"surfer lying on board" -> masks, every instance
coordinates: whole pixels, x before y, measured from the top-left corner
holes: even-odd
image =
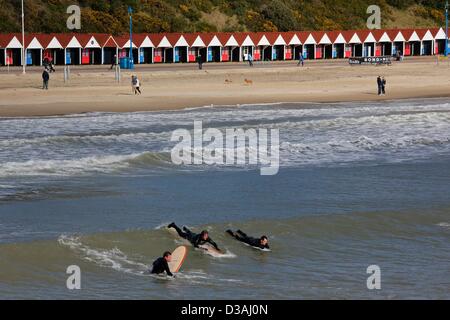
[[[268,244],[268,240],[267,236],[262,236],[260,239],[247,236],[245,233],[240,230],[236,231],[238,232],[234,232],[231,230],[227,230],[226,232],[236,239],[253,247],[263,249],[270,249],[269,245]]]
[[[209,237],[209,235],[208,231],[203,230],[200,234],[196,234],[191,231],[185,227],[183,227],[184,233],[175,223],[171,223],[168,227],[169,228],[173,228],[178,232],[179,236],[191,242],[194,247],[196,248],[207,243],[211,244],[216,250],[221,251],[218,247],[216,243]]]
[[[170,270],[168,263],[171,262],[172,256],[171,252],[165,252],[163,256],[164,257],[159,258],[153,262],[153,268],[151,272],[153,274],[161,274],[165,272],[168,274],[166,275],[173,277],[173,275]]]

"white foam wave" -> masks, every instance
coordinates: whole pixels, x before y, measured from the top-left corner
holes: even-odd
[[[66,246],[80,254],[84,260],[94,263],[99,266],[104,267],[111,268],[117,271],[123,272],[135,275],[142,275],[148,268],[148,266],[142,263],[130,260],[122,251],[117,248],[109,249],[95,249],[83,244],[80,239],[80,237],[61,235],[58,240],[59,245]]]

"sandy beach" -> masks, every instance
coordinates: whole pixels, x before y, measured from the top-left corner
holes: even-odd
[[[349,66],[346,61],[323,61],[307,62],[304,68],[296,67],[296,63],[288,62],[269,65],[260,64],[251,69],[244,64],[218,65],[205,65],[203,72],[197,69],[197,65],[169,66],[138,66],[133,73],[138,75],[141,81],[143,95],[133,96],[130,82],[131,72],[123,70],[121,84],[115,83],[114,74],[107,66],[73,67],[71,71],[71,80],[66,84],[63,80],[63,68],[57,67],[57,74],[51,74],[50,91],[41,90],[41,68],[35,67],[30,69],[26,75],[22,75],[17,68],[10,73],[4,68],[0,70],[0,117],[18,117],[60,115],[91,112],[126,112],[167,110],[215,105],[229,105],[286,102],[324,102],[373,101],[385,99],[395,99],[445,97],[450,95],[450,68],[447,62],[437,65],[435,56],[427,58],[411,58],[401,63],[395,63],[391,66]],[[387,78],[387,96],[379,97],[376,93],[376,78],[379,74]],[[245,79],[252,80],[250,84],[246,83]]]

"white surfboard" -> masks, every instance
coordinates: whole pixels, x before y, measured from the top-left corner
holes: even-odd
[[[223,252],[218,250],[211,245],[207,244],[203,244],[205,245],[199,245],[199,248],[203,250],[204,250],[204,252],[214,257],[220,257],[224,255],[224,253]]]
[[[186,246],[180,246],[172,252],[172,258],[171,262],[168,263],[170,271],[173,273],[178,273],[186,258],[187,254],[188,251]]]

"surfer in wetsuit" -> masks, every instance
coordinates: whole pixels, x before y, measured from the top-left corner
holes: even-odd
[[[171,223],[168,227],[169,228],[173,228],[178,232],[179,236],[187,240],[192,243],[194,247],[199,248],[200,245],[203,245],[207,243],[211,244],[216,250],[221,251],[218,247],[216,243],[209,237],[209,235],[208,231],[203,230],[200,234],[196,234],[191,231],[187,228],[185,227],[184,226],[182,231],[175,223]]]
[[[267,236],[262,236],[260,239],[247,236],[245,233],[240,230],[236,231],[238,232],[234,232],[231,230],[227,230],[228,235],[229,234],[236,239],[253,247],[263,249],[270,249]]]
[[[165,272],[168,274],[166,275],[173,277],[173,275],[170,270],[168,263],[171,262],[172,256],[171,252],[165,252],[164,255],[153,262],[153,268],[151,272],[153,274],[161,274]]]

